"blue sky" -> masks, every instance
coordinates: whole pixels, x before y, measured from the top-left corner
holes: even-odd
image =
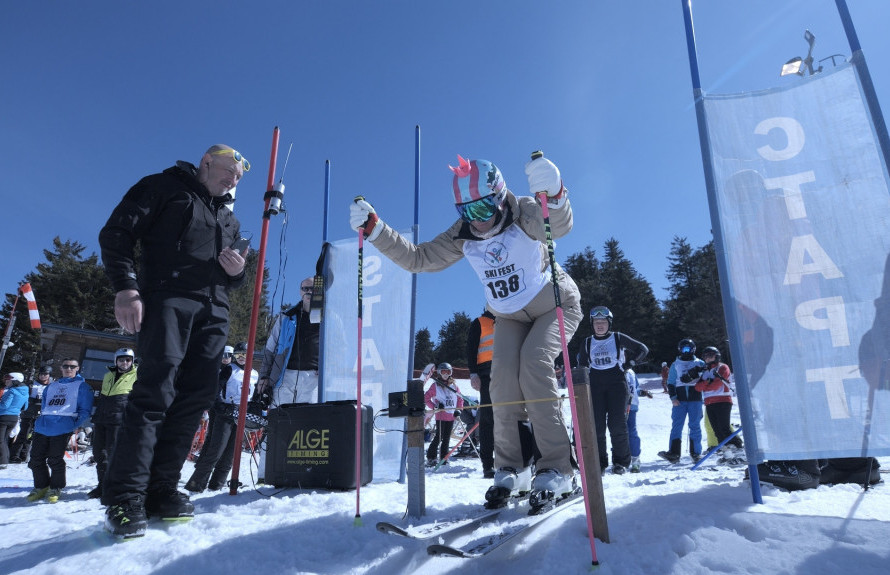
[[[236,214],[258,243],[273,127],[281,127],[279,174],[289,145],[294,144],[287,170],[286,301],[296,301],[300,279],[312,274],[321,244],[325,160],[331,160],[330,240],[350,237],[347,204],[356,194],[365,195],[385,221],[402,230],[413,223],[415,125],[421,127],[420,236],[427,241],[454,221],[448,165],[460,155],[494,161],[515,193],[528,194],[523,167],[531,150],[541,149],[560,167],[574,206],[575,229],[555,246],[558,261],[589,246],[601,254],[604,241],[614,236],[637,270],[651,282],[659,299],[665,298],[667,258],[673,236],[683,236],[696,248],[711,238],[680,0],[530,2],[525,0],[357,1],[158,2],[19,2],[6,5],[0,27],[5,82],[0,94],[0,184],[6,245],[0,263],[0,291],[9,292],[40,262],[54,235],[77,241],[98,253],[97,234],[116,202],[138,179],[183,159],[195,162],[213,142],[233,145],[252,161],[253,169],[239,184]],[[816,34],[816,59],[850,52],[833,0],[697,0],[693,7],[703,89],[709,93],[733,93],[779,86],[795,79],[778,77],[781,64],[795,55],[806,56],[805,28]],[[456,310],[475,316],[483,307],[483,292],[468,265],[461,261],[447,271],[418,278],[417,328],[428,327],[433,335]],[[890,37],[885,33],[890,7],[885,0],[847,0],[885,115],[890,105]],[[284,217],[271,221],[267,258],[274,282],[281,266],[279,239]]]

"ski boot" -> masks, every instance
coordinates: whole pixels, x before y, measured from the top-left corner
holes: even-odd
[[[566,497],[574,491],[575,487],[574,475],[564,475],[557,470],[550,468],[538,470],[532,482],[532,489],[529,496],[529,503],[532,509],[529,514],[534,514],[558,500]]]
[[[493,509],[504,507],[511,496],[518,495],[522,496],[529,492],[531,485],[531,469],[528,467],[518,471],[514,468],[510,467],[501,467],[495,472],[494,483],[487,491],[485,495],[486,502],[485,507],[489,509]]]
[[[689,441],[689,454],[694,463],[697,463],[701,459],[700,446],[695,444],[691,438]]]
[[[161,486],[148,491],[144,503],[144,511],[147,517],[157,516],[166,521],[187,521],[192,519],[194,515],[194,506],[189,500],[188,496],[178,491],[175,487],[167,486]]]
[[[123,540],[144,536],[147,525],[147,520],[141,496],[136,496],[131,499],[109,506],[106,511],[106,516],[104,524],[106,530],[115,537]]]
[[[674,464],[679,462],[681,455],[681,439],[675,439],[671,441],[670,449],[667,451],[662,451],[658,452],[658,456]]]
[[[630,473],[641,473],[641,467],[639,455],[631,458]]]

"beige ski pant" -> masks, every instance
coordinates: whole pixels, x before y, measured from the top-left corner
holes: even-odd
[[[557,400],[559,396],[553,362],[561,352],[561,341],[552,284],[547,284],[523,310],[505,315],[492,311],[496,315],[490,389],[491,398],[494,405],[495,467],[513,467],[520,471],[524,466],[517,422],[531,421],[536,442],[542,456],[536,465],[537,469],[552,468],[564,474],[572,473],[570,454],[571,445],[562,412],[562,402]],[[573,280],[560,269],[559,274],[560,294],[565,323],[566,339],[571,339],[582,317],[579,291]],[[549,397],[552,401],[499,405],[506,402],[516,402]],[[571,365],[566,357],[566,366]]]

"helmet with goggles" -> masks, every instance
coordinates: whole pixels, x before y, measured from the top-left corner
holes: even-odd
[[[450,363],[444,362],[439,364],[436,368],[438,372],[446,377],[451,375],[453,373],[453,369]],[[446,375],[442,372],[448,372]]]
[[[492,163],[486,160],[467,160],[458,155],[459,167],[448,166],[454,172],[453,187],[455,206],[460,217],[467,222],[486,222],[498,213],[506,198],[507,187],[499,169]]]
[[[678,351],[680,354],[680,358],[686,360],[691,360],[694,356],[696,349],[696,345],[694,341],[690,338],[683,338],[678,344]]]
[[[591,309],[589,316],[590,316],[591,328],[592,329],[594,319],[605,319],[608,321],[609,329],[610,331],[612,328],[613,318],[613,314],[607,307],[603,306],[596,306]]]

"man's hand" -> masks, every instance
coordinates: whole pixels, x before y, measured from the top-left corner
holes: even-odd
[[[230,247],[225,247],[220,253],[218,260],[221,266],[228,275],[234,277],[239,275],[244,270],[245,262],[244,256],[249,248],[245,248],[245,253],[243,254],[231,249]]]
[[[144,312],[144,304],[138,290],[133,289],[118,291],[115,296],[114,309],[115,317],[120,326],[126,331],[130,333],[137,333],[140,331]]]
[[[470,383],[472,388],[477,391],[481,391],[481,379],[478,374],[470,374]]]

